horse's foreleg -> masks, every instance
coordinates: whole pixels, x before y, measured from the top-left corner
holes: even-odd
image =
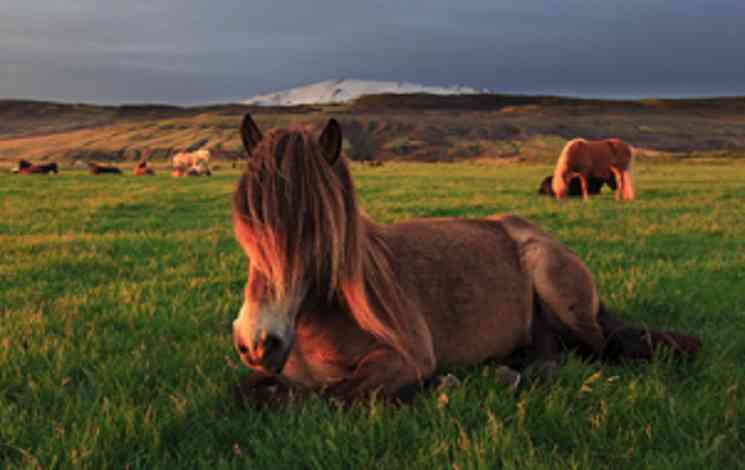
[[[626,183],[622,173],[615,167],[611,167],[610,169],[616,181],[616,185],[615,198],[617,200],[621,200],[623,194]]]
[[[235,399],[242,405],[251,405],[259,407],[281,404],[287,401],[291,394],[290,388],[285,384],[280,382],[273,376],[266,375],[259,372],[254,372],[243,377],[233,388],[233,394]]]
[[[586,176],[582,174],[578,174],[580,181],[582,196],[584,201],[590,200],[589,199],[588,188],[588,184]]]
[[[634,200],[635,196],[631,174],[628,169],[622,173],[623,183],[623,200]]]
[[[351,377],[330,387],[327,391],[330,395],[346,402],[357,400],[378,392],[386,399],[408,401],[429,382],[434,371],[434,359],[419,361],[422,363],[416,365],[408,363],[398,352],[386,347],[381,347],[371,351],[361,359]]]

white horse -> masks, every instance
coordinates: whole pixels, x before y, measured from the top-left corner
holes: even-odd
[[[211,151],[208,149],[201,149],[193,152],[181,152],[173,156],[172,161],[172,167],[184,167],[189,168],[197,166],[200,163],[208,164],[211,156]]]

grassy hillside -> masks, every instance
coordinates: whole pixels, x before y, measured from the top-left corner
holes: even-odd
[[[566,140],[579,136],[590,138],[619,137],[642,149],[641,157],[651,160],[684,158],[707,159],[745,159],[745,99],[601,101],[558,98],[485,95],[454,97],[377,95],[364,97],[353,104],[287,108],[265,108],[234,105],[187,108],[168,106],[137,106],[103,107],[0,100],[0,165],[5,167],[22,158],[34,161],[54,160],[68,166],[77,160],[132,161],[145,157],[165,162],[171,154],[202,143],[215,151],[218,158],[231,159],[243,157],[238,131],[240,120],[244,112],[251,111],[264,128],[296,121],[317,127],[331,116],[342,121],[346,138],[345,147],[349,156],[357,160],[385,160],[450,162],[467,160],[549,162],[555,159]]]
[[[282,409],[260,411],[235,404],[229,390],[247,371],[239,364],[231,345],[230,325],[240,305],[245,273],[244,257],[231,236],[228,200],[238,173],[184,180],[167,178],[93,177],[69,171],[55,177],[0,176],[0,468],[212,468],[409,468],[738,468],[745,448],[743,429],[745,377],[745,311],[741,294],[745,279],[744,166],[638,165],[639,200],[619,205],[607,193],[587,203],[572,201],[561,204],[534,194],[549,165],[398,165],[354,167],[364,209],[377,221],[388,222],[415,217],[452,216],[476,217],[506,211],[522,214],[546,228],[586,260],[609,307],[640,324],[690,331],[704,338],[704,352],[693,362],[681,365],[664,357],[650,365],[603,366],[568,357],[551,386],[530,386],[514,398],[495,382],[493,365],[455,371],[464,385],[441,396],[426,392],[412,406],[396,409],[377,403],[345,410],[317,398]]]

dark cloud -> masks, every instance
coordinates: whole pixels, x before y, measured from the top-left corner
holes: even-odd
[[[745,94],[745,67],[741,44],[745,43],[745,3],[740,0],[640,0],[578,1],[524,1],[517,5],[483,1],[456,2],[440,0],[354,2],[333,0],[296,1],[280,0],[224,0],[217,2],[160,0],[119,2],[30,0],[23,2],[0,0],[0,96],[45,98],[105,102],[133,102],[152,101],[186,103],[232,100],[331,78],[403,80],[435,85],[462,84],[505,92],[614,96]]]

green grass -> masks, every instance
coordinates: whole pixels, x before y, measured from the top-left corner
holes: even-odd
[[[198,179],[95,177],[70,172],[54,177],[0,177],[0,468],[340,468],[736,468],[745,449],[745,239],[745,166],[641,165],[638,170],[639,200],[628,204],[617,204],[608,193],[587,203],[572,201],[561,204],[535,195],[539,180],[551,170],[546,166],[394,165],[379,168],[354,167],[364,209],[377,221],[388,222],[415,217],[454,216],[478,217],[499,212],[516,212],[540,224],[578,253],[593,271],[602,296],[612,309],[641,324],[696,333],[706,345],[700,357],[684,365],[662,356],[657,363],[613,366],[586,363],[569,356],[551,386],[533,386],[514,398],[493,381],[493,365],[457,371],[465,385],[448,393],[447,400],[427,392],[411,406],[393,409],[376,402],[346,410],[317,398],[284,409],[260,411],[238,407],[229,390],[246,372],[231,348],[230,326],[241,302],[246,263],[231,234],[228,199],[238,173]]]

